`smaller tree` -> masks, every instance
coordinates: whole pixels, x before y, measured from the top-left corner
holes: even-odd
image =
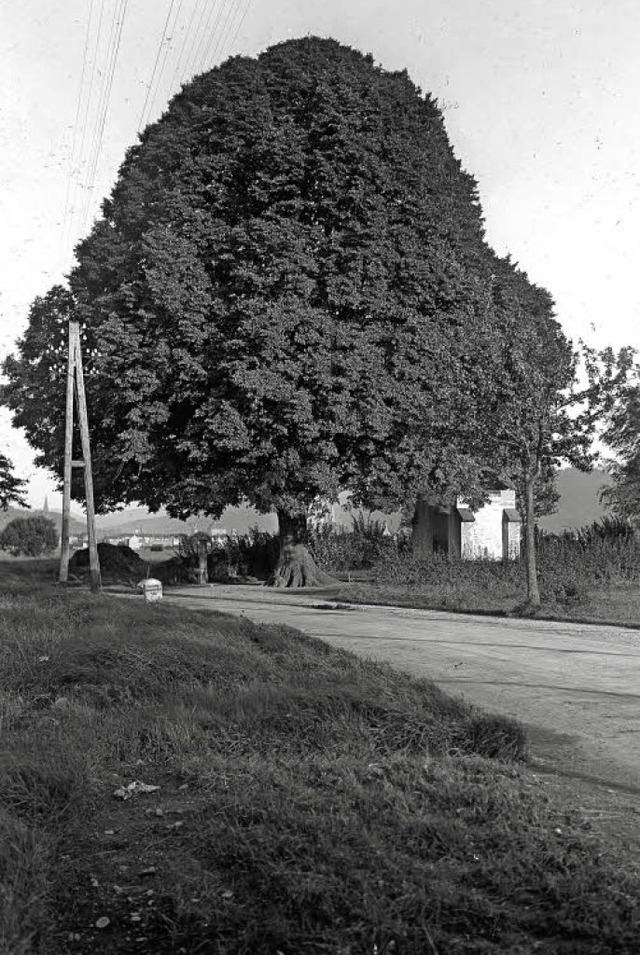
[[[9,523],[0,534],[0,549],[10,552],[14,556],[40,557],[52,552],[58,545],[58,533],[54,522],[48,518],[37,516],[22,518],[16,518]]]
[[[14,476],[11,462],[5,455],[0,453],[0,509],[5,510],[12,504],[23,506],[25,505],[24,494],[25,481]]]
[[[640,366],[636,365],[631,376],[621,389],[611,404],[602,438],[606,445],[610,447],[616,456],[614,460],[609,462],[608,468],[613,478],[613,483],[602,491],[601,498],[611,509],[616,516],[625,520],[637,527],[640,527]]]
[[[598,352],[585,346],[576,351],[555,319],[553,303],[548,293],[533,284],[507,260],[498,263],[494,294],[496,306],[502,313],[501,359],[497,366],[493,412],[488,412],[489,429],[487,445],[494,470],[516,487],[523,517],[527,588],[527,608],[534,610],[540,605],[535,539],[536,516],[548,495],[550,477],[555,469],[565,463],[586,471],[591,470],[597,459],[593,444],[598,423],[608,414],[628,374],[633,350],[626,348],[615,354],[611,348]]]

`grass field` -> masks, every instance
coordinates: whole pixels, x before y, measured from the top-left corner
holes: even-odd
[[[434,687],[283,628],[260,627],[243,620],[75,591],[58,593],[46,563],[4,565],[0,579],[0,826],[0,944],[3,955],[225,953],[261,955],[411,953],[637,953],[640,949],[637,860],[604,846],[578,812],[559,801],[526,769],[524,731],[515,723],[475,711]]]

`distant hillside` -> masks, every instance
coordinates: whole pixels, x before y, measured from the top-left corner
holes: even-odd
[[[556,478],[560,499],[557,512],[540,519],[539,526],[550,533],[557,533],[565,529],[578,528],[602,519],[610,512],[599,501],[599,492],[605,486],[611,483],[611,477],[605,472],[597,470],[590,473],[583,473],[571,467],[559,471]]]
[[[96,526],[98,530],[109,530],[115,527],[119,527],[125,524],[129,524],[135,521],[148,518],[150,514],[147,508],[142,507],[136,508],[129,508],[104,515],[100,515],[96,517]]]
[[[243,535],[255,528],[273,533],[277,531],[277,519],[275,514],[261,515],[251,507],[228,507],[217,522],[207,518],[191,518],[186,522],[171,518],[163,512],[152,514],[146,508],[136,507],[96,517],[97,538],[140,535],[144,536],[192,534],[197,530],[221,528]],[[612,480],[604,471],[597,471],[587,475],[570,467],[557,472],[557,485],[561,496],[557,512],[540,520],[541,529],[556,533],[565,529],[582,527],[602,518],[608,513],[599,500],[599,490]],[[44,511],[10,508],[5,512],[0,512],[0,530],[13,518],[19,516],[42,515]],[[348,509],[337,504],[334,511],[336,524],[349,527],[352,522]],[[386,521],[392,534],[400,522],[399,515],[385,515],[375,511],[370,518]],[[86,532],[86,525],[83,517],[72,515],[71,534]],[[52,511],[49,515],[59,528],[61,522],[61,513]]]
[[[162,512],[151,514],[146,508],[131,508],[98,517],[96,523],[98,537],[127,537],[135,534],[143,536],[154,536],[192,534],[198,530],[209,530],[213,527],[235,532],[240,535],[244,535],[256,527],[260,530],[275,532],[277,528],[277,519],[275,514],[261,515],[251,507],[228,507],[219,520],[203,517],[194,517],[185,522],[174,519]]]

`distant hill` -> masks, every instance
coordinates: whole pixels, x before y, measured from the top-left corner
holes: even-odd
[[[137,508],[129,508],[96,517],[96,526],[98,530],[109,529],[147,518],[151,515],[147,508],[143,507]]]
[[[250,507],[227,507],[218,521],[207,518],[191,518],[186,522],[171,518],[162,511],[152,515],[145,507],[136,507],[96,517],[97,538],[139,535],[146,536],[192,534],[197,530],[209,530],[213,528],[223,528],[230,532],[234,530],[241,536],[255,528],[272,533],[277,532],[277,519],[275,514],[262,515]],[[602,487],[610,483],[611,479],[605,471],[595,471],[587,475],[570,467],[557,473],[557,486],[561,496],[557,512],[541,519],[539,523],[542,529],[555,533],[570,528],[578,528],[601,519],[608,513],[599,500],[599,493]],[[0,512],[0,530],[15,517],[40,516],[45,513],[40,509],[27,510],[12,507]],[[348,509],[337,504],[334,513],[337,525],[350,526],[352,522]],[[86,525],[83,515],[71,514],[71,534],[86,533]],[[392,533],[399,523],[399,515],[385,515],[375,511],[370,518],[386,521]],[[61,524],[61,512],[50,511],[48,515],[60,528]]]
[[[611,478],[606,472],[598,470],[586,474],[571,467],[558,471],[556,478],[557,488],[560,494],[557,512],[540,519],[539,526],[548,532],[557,533],[567,529],[576,529],[600,520],[609,513],[599,499],[599,493],[601,489],[611,483]]]
[[[262,515],[250,507],[230,507],[225,509],[219,521],[204,517],[193,517],[185,522],[170,517],[163,512],[152,514],[145,508],[129,508],[96,518],[97,537],[129,537],[134,535],[153,536],[192,534],[199,530],[209,530],[213,527],[235,532],[240,535],[244,535],[256,527],[260,530],[275,532],[277,528],[276,514]]]

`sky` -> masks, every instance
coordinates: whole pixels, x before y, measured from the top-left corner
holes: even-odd
[[[183,82],[235,54],[254,56],[273,43],[308,34],[331,37],[372,55],[385,69],[406,69],[415,83],[438,99],[455,153],[478,182],[488,241],[500,255],[509,253],[532,280],[550,290],[567,336],[598,346],[640,346],[640,284],[636,279],[640,234],[640,58],[637,54],[640,6],[633,0],[409,0],[115,0],[1,0],[0,5],[0,361],[11,352],[26,327],[30,302],[63,279],[73,263],[73,246],[87,232],[114,183],[127,147],[136,142],[139,129],[158,118]],[[3,408],[0,412],[0,450],[13,460],[17,474],[28,480],[28,502],[39,507],[47,493],[50,506],[60,506],[53,479],[33,466],[33,454]]]

